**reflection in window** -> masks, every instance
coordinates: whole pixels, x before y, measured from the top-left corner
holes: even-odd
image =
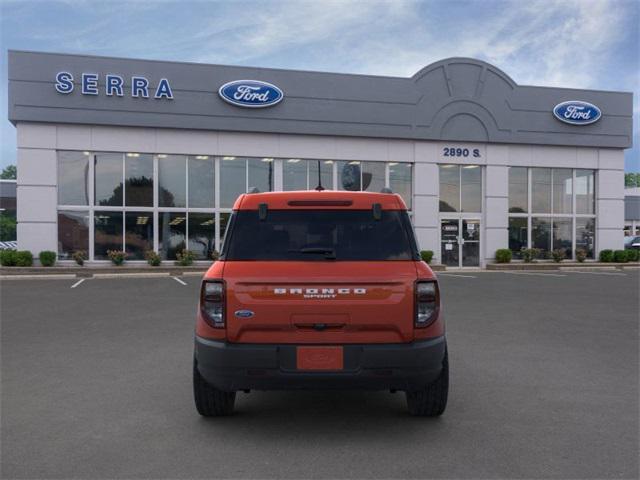
[[[186,248],[186,212],[159,212],[158,217],[159,253],[163,260],[171,259],[172,260],[177,259],[176,254]]]
[[[595,214],[595,196],[594,179],[595,175],[593,170],[576,170],[576,181],[575,185],[576,205],[576,213],[581,214]]]
[[[222,249],[222,247],[226,232],[227,227],[231,214],[229,213],[221,213],[219,214],[220,230],[219,234],[220,236],[220,252]]]
[[[536,248],[541,250],[541,258],[549,258],[551,245],[551,229],[550,218],[538,217],[533,217],[532,219],[531,234],[532,248]]]
[[[587,253],[587,258],[594,258],[595,232],[595,218],[576,218],[576,249],[584,249]]]
[[[440,212],[458,212],[460,209],[460,167],[457,165],[439,165],[440,202]]]
[[[228,156],[221,158],[220,165],[220,206],[224,208],[231,208],[239,195],[246,192],[246,159]]]
[[[287,191],[302,190],[308,190],[308,181],[307,174],[308,166],[306,161],[298,159],[288,159],[283,162],[283,190]]]
[[[108,260],[107,250],[117,250],[119,251],[123,249],[123,224],[122,226],[123,216],[122,212],[105,212],[99,211],[94,214],[95,231],[94,234],[94,259]]]
[[[551,213],[551,169],[547,168],[531,168],[532,184],[532,213]]]
[[[145,251],[153,250],[153,212],[125,212],[125,250],[128,254],[127,260],[144,260]]]
[[[61,259],[71,259],[72,254],[77,251],[84,251],[88,256],[89,246],[89,211],[58,211],[58,257]]]
[[[379,192],[385,187],[385,176],[386,164],[382,162],[361,162],[362,180],[362,191]]]
[[[274,158],[264,158],[260,159],[248,159],[248,188],[256,188],[261,192],[268,192],[273,190],[274,162]]]
[[[153,155],[133,153],[127,153],[125,157],[125,180],[126,184],[125,197],[125,204],[128,206],[142,206],[149,207],[153,206]]]
[[[214,158],[207,156],[196,156],[188,158],[189,194],[189,208],[213,208],[215,203],[214,190],[215,181]]]
[[[186,207],[186,182],[185,178],[186,174],[186,157],[178,155],[158,155],[158,181],[159,185],[158,198],[159,207]]]
[[[565,258],[572,258],[572,218],[553,218],[553,250],[559,249],[565,251]]]
[[[357,161],[341,161],[337,162],[338,172],[338,190],[355,191],[361,191],[361,162]]]
[[[553,213],[559,214],[562,213],[572,213],[572,198],[573,194],[572,179],[573,174],[571,169],[553,169]]]
[[[461,168],[461,200],[462,206],[461,211],[466,212],[482,212],[482,171],[479,165],[466,165]]]
[[[88,205],[89,201],[88,197],[89,193],[89,160],[90,156],[89,152],[59,151],[57,156],[58,164],[58,205]]]
[[[411,210],[412,206],[412,164],[408,163],[401,163],[391,162],[389,165],[389,185],[392,191],[399,194],[402,197],[406,204],[408,209]]]
[[[527,167],[509,167],[509,213],[526,213],[528,210],[528,182]]]
[[[213,213],[196,213],[190,212],[188,216],[188,227],[189,237],[188,248],[195,253],[197,259],[206,260],[211,260],[211,254],[215,248],[215,219]]]
[[[96,205],[105,206],[123,206],[123,193],[122,189],[123,173],[123,154],[119,153],[97,153],[94,158],[95,166],[94,165],[95,187],[94,197]]]
[[[513,217],[509,219],[509,248],[512,252],[514,258],[521,258],[521,251],[523,248],[527,248],[528,237],[527,230],[528,230],[527,223],[528,222],[527,218]]]

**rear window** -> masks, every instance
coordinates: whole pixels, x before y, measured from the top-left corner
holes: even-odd
[[[258,211],[238,211],[233,214],[223,249],[222,256],[227,260],[261,260],[324,261],[328,260],[369,261],[413,260],[418,256],[408,215],[405,211],[383,211],[380,220],[375,219],[372,210],[269,210],[265,219],[260,221]]]

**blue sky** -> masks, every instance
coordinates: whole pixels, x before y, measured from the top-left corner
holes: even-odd
[[[640,2],[636,0],[569,0],[379,1],[375,0],[269,1],[112,1],[66,0],[56,1],[0,0],[0,26],[1,58],[0,67],[1,125],[0,166],[15,163],[15,128],[7,121],[7,49],[18,49],[155,59],[401,76],[409,76],[430,63],[450,56],[465,56],[483,59],[501,68],[519,84],[634,91],[634,148],[625,153],[626,170],[640,171],[640,61]]]

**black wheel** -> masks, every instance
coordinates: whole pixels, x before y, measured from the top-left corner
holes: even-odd
[[[442,415],[446,408],[448,395],[449,374],[447,349],[443,361],[442,371],[436,380],[430,384],[425,389],[417,391],[406,392],[407,405],[410,414],[416,416],[426,416],[430,417]]]
[[[199,414],[206,417],[217,416],[224,416],[233,414],[236,392],[225,392],[217,389],[205,381],[199,372],[194,358],[193,371],[193,380],[194,396],[196,408]]]

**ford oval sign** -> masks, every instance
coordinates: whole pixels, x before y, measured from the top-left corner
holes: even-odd
[[[227,102],[240,107],[256,108],[260,108],[272,106],[280,102],[284,96],[283,92],[279,88],[272,84],[265,82],[254,80],[236,80],[222,85],[219,89],[219,94],[221,98]]]
[[[582,101],[567,101],[559,104],[554,107],[553,112],[556,118],[563,122],[574,125],[584,125],[591,124],[599,120],[602,114],[600,109],[596,106],[590,103]]]

